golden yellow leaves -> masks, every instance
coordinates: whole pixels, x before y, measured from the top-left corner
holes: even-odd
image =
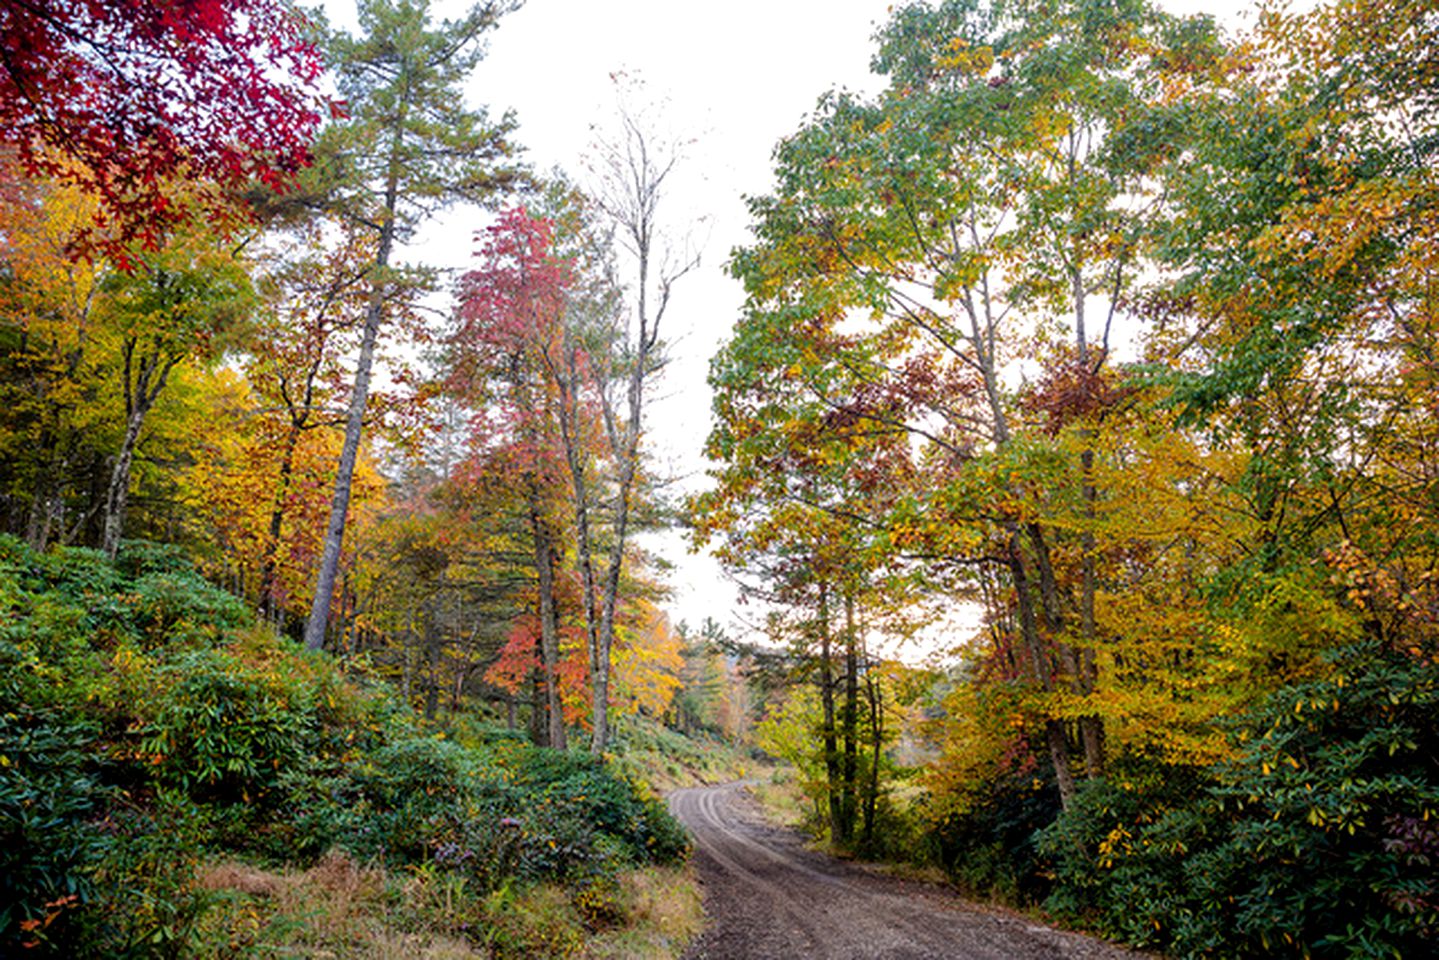
[[[945,51],[936,58],[936,67],[941,70],[952,71],[965,75],[983,77],[988,75],[995,65],[995,53],[989,45],[972,46],[963,37],[954,37],[947,45]]]
[[[1282,257],[1316,263],[1324,276],[1332,278],[1351,266],[1368,245],[1383,233],[1403,232],[1395,229],[1414,203],[1431,187],[1422,176],[1384,177],[1360,181],[1341,191],[1328,192],[1309,203],[1295,204],[1286,210],[1280,222],[1254,241],[1255,250],[1269,259]],[[1291,180],[1296,186],[1305,187],[1307,182],[1300,176]]]
[[[634,630],[626,632],[625,641],[613,651],[613,665],[616,688],[616,706],[623,712],[632,713],[642,711],[652,716],[662,715],[684,682],[680,678],[685,665],[681,652],[683,640],[672,628],[667,617],[646,601],[637,601],[636,606],[640,621]]]

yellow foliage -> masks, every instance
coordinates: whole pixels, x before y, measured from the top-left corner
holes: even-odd
[[[682,655],[683,640],[672,628],[666,615],[645,600],[635,602],[640,613],[638,629],[627,633],[612,655],[615,687],[614,705],[622,712],[634,713],[641,712],[654,717],[662,715],[683,683],[680,677],[685,665]]]

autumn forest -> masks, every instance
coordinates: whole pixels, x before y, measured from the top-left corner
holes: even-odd
[[[815,107],[773,150],[770,189],[746,198],[750,239],[720,256],[743,300],[710,364],[702,483],[671,475],[651,432],[698,256],[671,207],[670,180],[692,157],[628,84],[571,169],[540,172],[524,158],[522,120],[469,102],[464,85],[519,4],[484,2],[448,20],[424,0],[359,0],[357,30],[278,0],[0,0],[0,956],[710,957],[775,955],[776,944],[724,926],[746,869],[716,845],[747,816],[782,822],[829,856],[880,862],[963,896],[1127,946],[1179,957],[1420,957],[1434,952],[1439,923],[1439,11],[1424,0],[1263,4],[1241,31],[1141,0],[917,0],[893,6],[870,44],[877,93],[814,90]],[[725,567],[743,607],[674,619],[662,533],[677,530]],[[474,225],[470,264],[457,272],[415,259],[415,243],[458,212]],[[879,957],[878,947],[826,948],[821,930],[785,955]],[[989,956],[934,947],[895,956]]]

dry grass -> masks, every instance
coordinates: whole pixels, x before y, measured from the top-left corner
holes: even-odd
[[[394,885],[382,869],[360,866],[342,852],[332,852],[309,870],[276,873],[237,863],[216,863],[201,871],[197,881],[204,888],[221,895],[221,904],[204,917],[196,946],[197,955],[216,958],[247,957],[354,958],[361,960],[454,960],[487,956],[464,940],[432,929],[403,929],[412,924],[396,923]],[[402,885],[403,892],[420,896],[412,880]]]
[[[769,779],[756,781],[747,788],[759,803],[770,819],[781,825],[799,829],[806,824],[808,809],[811,805],[791,772],[782,767],[772,771]]]
[[[681,955],[688,944],[703,929],[704,917],[697,879],[691,866],[637,869],[621,875],[620,882],[629,910],[625,927],[602,933],[591,940],[581,955],[586,960],[673,960]]]
[[[206,958],[335,958],[339,960],[448,960],[573,957],[589,960],[675,960],[702,927],[704,919],[696,877],[690,866],[635,869],[620,874],[614,887],[616,914],[599,932],[588,929],[574,889],[550,883],[477,896],[454,877],[396,875],[361,865],[336,851],[308,870],[273,872],[236,862],[213,863],[199,873],[199,885],[217,895],[219,904],[205,915],[192,954]],[[449,933],[471,925],[483,930],[488,949]]]

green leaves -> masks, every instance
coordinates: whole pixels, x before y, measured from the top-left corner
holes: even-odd
[[[367,0],[359,5],[360,36],[331,33],[326,44],[341,93],[349,105],[347,118],[324,129],[316,148],[315,181],[334,191],[334,200],[349,216],[375,225],[392,215],[402,236],[432,211],[436,201],[488,202],[520,173],[509,161],[514,120],[510,115],[493,121],[485,109],[468,104],[462,91],[471,71],[485,53],[485,35],[497,26],[499,18],[520,4],[506,0],[474,4],[462,18],[433,21],[428,0]]]

